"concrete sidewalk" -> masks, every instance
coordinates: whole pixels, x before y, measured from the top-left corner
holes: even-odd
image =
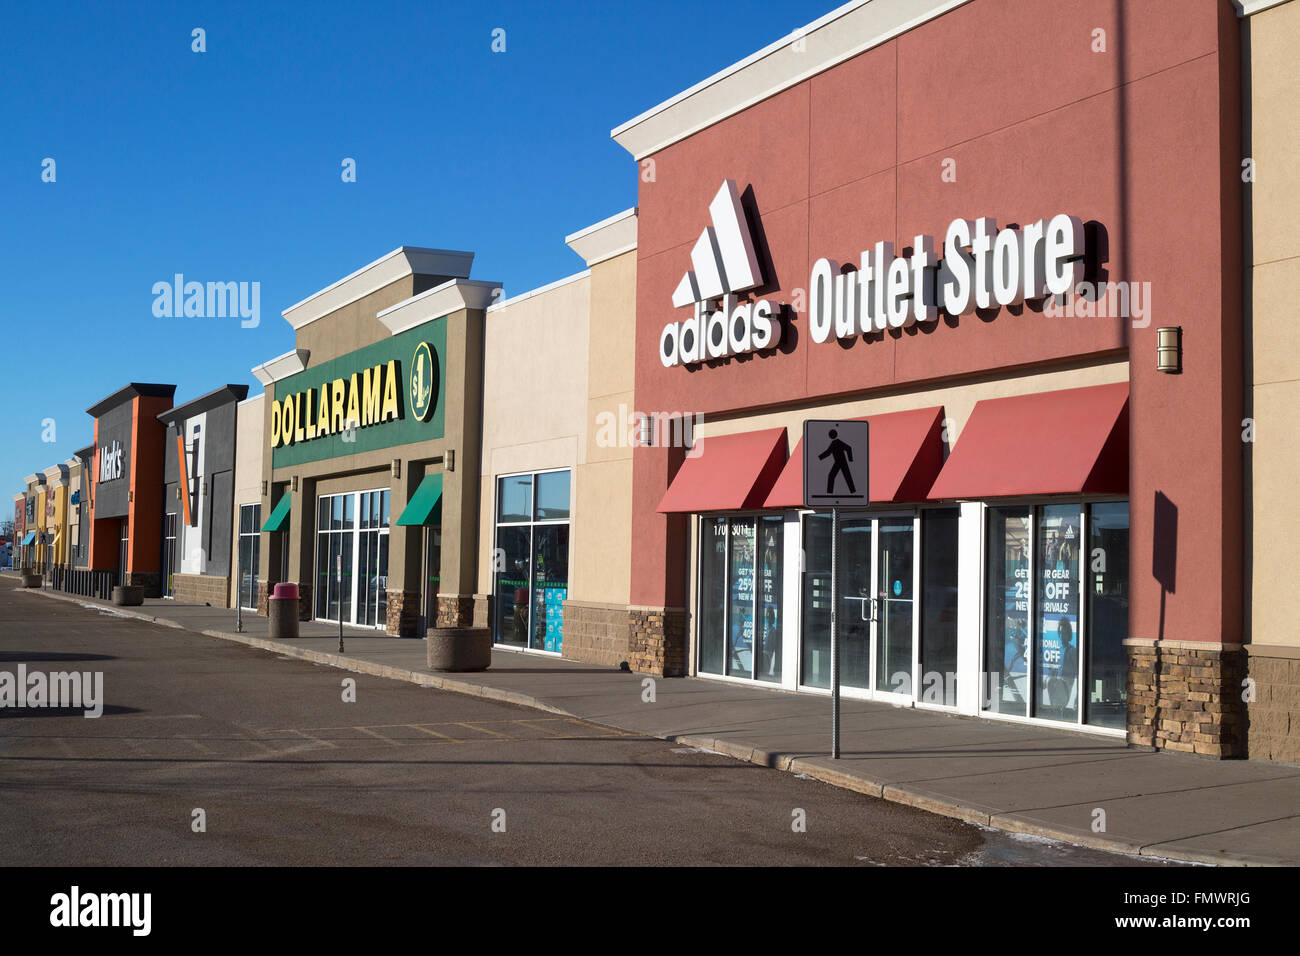
[[[1136,749],[1112,739],[852,700],[842,702],[842,759],[829,760],[829,700],[822,696],[789,693],[692,678],[654,679],[655,702],[642,702],[644,676],[538,655],[494,650],[491,670],[474,675],[440,675],[426,670],[424,641],[377,636],[374,631],[345,628],[346,654],[337,654],[337,627],[304,622],[300,639],[289,642],[269,641],[266,619],[247,614],[244,634],[234,633],[234,610],[180,605],[159,599],[133,610],[50,591],[30,592],[119,613],[349,670],[509,702],[724,753],[754,763],[807,775],[837,786],[1003,830],[1040,835],[1100,849],[1203,863],[1250,865],[1300,864],[1300,766],[1214,759]],[[1104,812],[1104,831],[1092,831],[1099,810]]]

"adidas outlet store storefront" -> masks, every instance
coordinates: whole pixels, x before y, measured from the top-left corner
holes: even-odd
[[[1000,720],[1033,722],[1225,757],[1241,753],[1241,352],[1239,35],[1231,6],[1211,0],[1176,5],[1181,31],[1167,31],[1172,5],[1157,12],[1104,4],[873,2],[852,3],[613,130],[640,167],[635,389],[638,407],[692,415],[693,443],[660,433],[635,451],[631,604],[646,615],[632,666],[815,693],[830,687],[831,548],[838,549],[842,684],[847,695]],[[866,420],[870,433],[868,506],[841,510],[837,541],[828,510],[806,506],[800,439],[805,419]],[[1097,55],[1086,40],[1097,26],[1135,56]],[[988,58],[988,50],[1024,50],[1031,73]]]

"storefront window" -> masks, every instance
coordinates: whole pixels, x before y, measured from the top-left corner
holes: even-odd
[[[729,608],[728,613],[726,673],[730,676],[752,677],[752,656],[754,625],[754,566],[755,520],[751,518],[738,518],[730,520],[730,546],[728,566],[728,580]]]
[[[1081,509],[1078,504],[1044,506],[1039,509],[1036,558],[1034,571],[1036,586],[1036,635],[1034,716],[1069,722],[1078,721],[1079,647],[1079,608]]]
[[[1117,729],[1125,727],[1127,663],[1123,648],[1128,616],[1128,504],[1124,502],[1072,503],[989,509],[989,548],[986,558],[986,664],[989,696],[984,708],[994,712]],[[1033,661],[1032,675],[1026,675],[1026,660]],[[1026,543],[1033,540],[1032,554]]]
[[[803,519],[804,567],[801,586],[802,594],[801,648],[802,682],[807,686],[825,688],[830,687],[830,624],[831,594],[830,557],[831,519],[828,515],[806,514]]]
[[[565,524],[535,526],[533,536],[533,552],[535,556],[530,648],[560,653],[564,611],[563,603],[567,596],[569,537],[569,526]]]
[[[988,541],[986,558],[985,697],[984,708],[996,713],[1026,716],[1028,699],[1030,515],[1029,508],[990,507],[988,511]]]
[[[921,514],[922,546],[921,556],[922,606],[920,658],[921,682],[917,699],[927,703],[957,706],[957,676],[958,558],[959,508],[923,510]]]
[[[760,519],[758,533],[758,570],[760,590],[756,625],[755,674],[756,679],[777,683],[781,680],[781,648],[783,617],[783,519],[778,515],[765,515]]]
[[[510,646],[561,653],[563,644],[564,602],[567,598],[571,480],[568,470],[498,478],[497,487],[496,565],[494,591],[494,640]]]
[[[702,673],[723,674],[725,617],[724,606],[726,591],[727,518],[706,518],[701,521],[700,606],[698,631],[699,669]]]
[[[701,519],[700,605],[698,619],[698,668],[700,672],[773,682],[782,680],[781,648],[783,619],[783,519],[777,515]]]
[[[529,603],[528,599],[530,567],[529,556],[531,527],[498,527],[496,540],[498,565],[496,576],[495,597],[496,619],[495,640],[499,643],[521,648],[527,647]]]
[[[1088,694],[1085,715],[1088,724],[1124,730],[1127,711],[1126,695],[1127,661],[1122,641],[1127,637],[1129,595],[1129,507],[1127,502],[1096,503],[1090,506],[1089,547],[1084,559],[1087,563],[1087,616],[1089,632],[1087,647],[1087,682]]]
[[[238,549],[238,599],[241,607],[252,610],[256,609],[257,596],[256,591],[260,557],[261,505],[258,503],[240,506],[240,519]]]

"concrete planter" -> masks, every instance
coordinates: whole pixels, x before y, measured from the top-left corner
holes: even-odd
[[[273,596],[268,599],[268,612],[269,638],[274,639],[286,639],[299,637],[299,600],[296,595],[292,597],[277,597]]]
[[[25,588],[38,588],[42,587],[43,581],[43,576],[39,573],[24,570],[21,575],[21,585]]]
[[[144,588],[140,586],[115,586],[112,591],[112,604],[120,606],[139,606],[143,604],[144,594]]]
[[[437,671],[462,672],[487,670],[491,663],[492,638],[490,628],[463,627],[459,628],[431,628],[426,639],[427,649],[427,662],[429,669]]]

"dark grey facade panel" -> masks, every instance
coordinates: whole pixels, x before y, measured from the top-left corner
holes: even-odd
[[[207,435],[205,439],[205,466],[210,473],[231,470],[235,468],[237,424],[237,405],[231,402],[210,409],[207,414]]]
[[[179,479],[177,457],[176,438],[178,433],[175,425],[169,425],[166,430],[164,445],[164,460],[163,473],[164,481],[168,483],[176,483]]]
[[[98,435],[96,445],[100,462],[106,452],[112,451],[115,442],[120,445],[122,458],[120,477],[107,481],[100,481],[99,462],[92,462],[91,469],[93,473],[95,492],[95,518],[102,519],[127,516],[129,507],[130,474],[134,451],[132,447],[132,403],[126,402],[103,412],[98,421]]]
[[[216,473],[209,477],[209,493],[206,506],[211,510],[205,517],[207,532],[207,573],[222,576],[229,575],[232,546],[232,523],[234,474],[233,469]]]

